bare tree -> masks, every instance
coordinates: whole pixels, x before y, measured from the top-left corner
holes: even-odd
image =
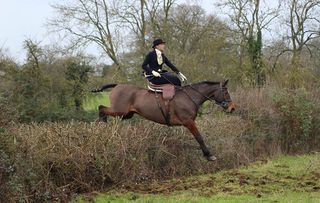
[[[170,17],[170,13],[176,1],[177,0],[141,0],[137,1],[123,0],[119,0],[114,2],[114,10],[116,14],[121,20],[122,23],[127,24],[129,29],[136,35],[141,42],[142,46],[146,46],[146,40],[147,30],[149,29],[153,36],[147,36],[152,38],[160,34],[163,38],[167,37],[169,24],[168,23]]]
[[[30,39],[26,39],[24,42],[24,47],[27,51],[27,61],[32,64],[30,64],[32,69],[33,69],[37,70],[32,72],[36,73],[41,73],[40,60],[41,54],[42,56],[42,51],[40,47],[38,42],[35,42]]]
[[[113,11],[121,23],[122,24],[134,34],[136,41],[134,42],[138,42],[138,51],[141,55],[145,54],[146,46],[146,26],[147,26],[145,10],[146,6],[146,0],[133,1],[129,0],[119,0],[113,2],[113,6],[112,7]]]
[[[181,4],[173,9],[168,20],[169,24],[170,42],[167,51],[170,52],[170,56],[180,69],[187,74],[190,81],[204,80],[223,78],[222,74],[228,72],[227,75],[230,76],[226,66],[234,62],[230,62],[230,58],[236,58],[231,56],[229,48],[231,48],[228,44],[228,39],[231,35],[226,24],[214,15],[207,15],[204,9],[197,5]]]
[[[239,65],[242,70],[244,57],[247,55],[249,56],[251,66],[251,70],[254,78],[254,84],[260,86],[265,83],[265,74],[263,70],[262,51],[262,30],[267,29],[269,24],[278,16],[278,8],[265,8],[262,12],[261,7],[261,0],[226,0],[218,5],[229,10],[225,13],[229,16],[232,24],[232,29],[239,37],[238,45],[239,47]]]
[[[168,33],[168,22],[170,17],[170,13],[172,9],[176,2],[176,0],[150,0],[146,1],[146,9],[151,26],[151,29],[153,36],[157,36],[157,35],[161,36],[165,38],[170,38],[167,36],[171,33]]]
[[[106,0],[74,0],[69,3],[58,3],[52,6],[55,10],[57,14],[56,18],[49,20],[49,26],[55,31],[64,32],[65,36],[66,37],[71,35],[74,40],[73,42],[73,46],[76,46],[80,44],[85,44],[93,42],[102,48],[102,49],[118,68],[122,67],[117,53],[115,34],[116,27],[117,25],[113,15],[110,10],[110,6]]]
[[[289,9],[289,15],[285,14],[287,17],[284,24],[288,27],[288,33],[285,37],[288,41],[289,46],[278,54],[277,58],[286,52],[291,52],[292,54],[291,62],[294,67],[298,67],[302,66],[301,61],[301,54],[305,48],[308,50],[310,55],[312,55],[311,47],[313,46],[312,40],[320,38],[320,20],[318,16],[320,12],[320,0],[287,0],[286,4]]]

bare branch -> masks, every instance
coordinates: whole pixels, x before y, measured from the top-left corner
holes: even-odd
[[[110,30],[110,26],[114,23],[109,20],[111,16],[106,0],[76,0],[72,3],[59,3],[52,6],[57,12],[57,17],[49,21],[49,26],[55,30],[53,31],[71,34],[67,39],[75,38],[77,40],[70,40],[75,43],[79,45],[78,41],[84,41],[87,43],[91,42],[97,44],[118,67],[120,67],[120,63],[116,52],[115,43],[113,40],[114,31]]]

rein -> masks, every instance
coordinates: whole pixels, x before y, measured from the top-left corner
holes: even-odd
[[[185,85],[191,87],[191,89],[192,89],[199,94],[209,100],[209,101],[221,106],[221,107],[225,108],[231,101],[227,100],[225,98],[223,99],[225,100],[220,103],[216,101],[217,100],[211,98],[212,96],[213,95],[208,96],[202,93],[192,86],[192,83],[188,83],[190,84]],[[181,90],[191,99],[193,103],[197,106],[196,102],[193,99],[183,87],[177,87]],[[162,77],[166,80],[171,84],[175,86],[171,81],[164,77]],[[220,90],[222,93],[224,86],[223,88],[221,82],[220,84]]]

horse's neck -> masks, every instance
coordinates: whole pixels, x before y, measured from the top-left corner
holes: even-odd
[[[190,96],[198,106],[201,106],[204,102],[208,100],[208,96],[209,98],[217,89],[217,85],[211,84],[201,83],[199,84],[191,85],[189,88]]]

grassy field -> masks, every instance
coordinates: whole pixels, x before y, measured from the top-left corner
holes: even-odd
[[[320,154],[316,153],[311,155],[278,157],[277,159],[259,161],[251,165],[237,169],[222,171],[215,174],[211,174],[196,176],[182,178],[164,181],[155,181],[151,183],[124,185],[120,187],[104,193],[90,194],[75,200],[75,202],[84,202],[93,201],[98,203],[107,202],[178,202],[269,202],[316,202],[320,202]]]
[[[101,92],[103,93],[91,94],[89,96],[88,95],[84,101],[83,107],[85,111],[97,111],[99,105],[100,105],[110,106],[109,97],[109,92]]]

